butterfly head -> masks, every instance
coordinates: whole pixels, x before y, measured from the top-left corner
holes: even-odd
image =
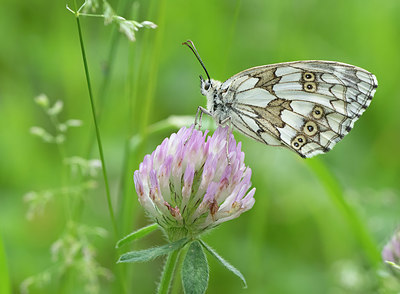
[[[207,96],[211,94],[213,95],[217,90],[219,87],[221,83],[218,81],[211,79],[204,80],[204,79],[200,74],[201,90],[202,95]]]
[[[202,95],[206,96],[208,92],[212,91],[212,85],[213,80],[208,79],[206,80],[205,81],[201,74],[200,77],[201,87],[201,91]]]

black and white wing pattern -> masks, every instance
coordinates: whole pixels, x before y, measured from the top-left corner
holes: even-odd
[[[308,158],[328,151],[350,131],[354,124],[369,105],[378,85],[376,77],[369,72],[361,68],[343,63],[326,61],[297,61],[256,67],[240,72],[220,85],[219,90],[225,104],[229,106],[229,115],[231,123],[237,130],[254,139],[269,145],[284,146],[296,152],[301,156]]]

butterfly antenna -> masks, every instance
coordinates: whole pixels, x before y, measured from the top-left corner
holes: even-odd
[[[205,71],[208,78],[209,83],[211,83],[211,80],[209,75],[204,64],[197,51],[194,44],[191,40],[187,40],[187,41],[182,43],[182,45],[184,45],[188,46],[195,55],[198,60],[202,66]]]

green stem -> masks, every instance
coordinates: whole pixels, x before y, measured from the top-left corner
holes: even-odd
[[[103,14],[97,14],[83,13],[79,13],[79,16],[83,16],[94,17],[101,18],[105,18],[105,15]]]
[[[357,213],[345,200],[343,190],[335,177],[320,160],[316,159],[307,159],[308,166],[312,169],[314,173],[320,180],[331,199],[338,209],[345,217],[350,227],[363,249],[366,256],[372,266],[378,268],[381,263],[380,253],[374,239],[369,233],[364,223],[357,214]]]
[[[83,40],[82,32],[78,14],[76,14],[76,18],[79,36],[81,50],[84,66],[86,78],[89,94],[93,119],[95,127],[96,134],[98,146],[100,157],[102,164],[102,169],[105,185],[107,199],[109,212],[115,235],[118,236],[117,228],[113,210],[111,199],[109,186],[107,174],[102,145],[100,133],[97,121],[94,101],[92,91],[86,55]],[[75,1],[76,6],[76,0]]]
[[[178,259],[181,249],[172,252],[168,255],[163,271],[158,289],[157,293],[160,294],[168,294],[173,276],[174,272]]]
[[[184,246],[181,250],[181,252],[179,256],[179,260],[177,262],[176,273],[174,281],[172,283],[171,294],[175,294],[182,293],[181,273],[183,265],[184,260],[187,252],[189,248],[188,246]]]
[[[61,187],[62,187],[61,191],[65,190],[66,191],[68,191],[69,179],[68,167],[65,165],[64,161],[65,161],[67,157],[67,153],[63,142],[56,142],[57,148],[59,153],[61,166]],[[68,221],[68,222],[72,221],[72,207],[70,197],[67,192],[66,192],[63,198],[64,198],[65,207],[66,211],[66,217]],[[55,115],[50,115],[50,120],[56,130],[56,134],[57,136],[61,134],[59,127],[60,123]]]
[[[70,179],[68,170],[68,166],[63,162],[66,158],[66,153],[65,148],[63,143],[57,143],[57,145],[61,159],[61,169],[62,167],[61,173],[62,191],[64,187],[66,192],[63,196],[66,208],[66,216],[68,221],[72,221],[73,219],[72,208],[73,204],[71,202],[70,196],[67,188],[70,183]]]

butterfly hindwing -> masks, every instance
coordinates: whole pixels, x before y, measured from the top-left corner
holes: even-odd
[[[374,75],[363,69],[354,66],[336,62],[320,61],[300,61],[294,62],[275,64],[251,68],[235,75],[220,86],[220,92],[233,94],[226,96],[232,106],[230,116],[232,125],[240,131],[254,139],[270,145],[283,145],[296,152],[303,157],[309,157],[328,151],[350,131],[356,121],[369,105],[377,87],[377,81]]]

